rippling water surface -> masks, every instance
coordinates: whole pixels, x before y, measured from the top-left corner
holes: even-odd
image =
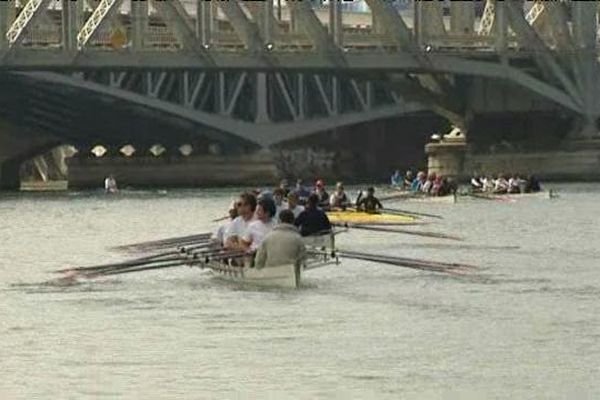
[[[474,274],[457,277],[356,261],[306,272],[304,288],[296,291],[261,290],[224,283],[203,272],[186,267],[113,277],[65,286],[53,284],[51,270],[67,266],[121,260],[124,255],[108,251],[109,246],[216,229],[211,220],[223,214],[235,190],[211,190],[127,193],[113,198],[90,192],[49,195],[0,195],[0,399],[127,398],[193,399],[200,398],[534,398],[599,398],[600,389],[600,186],[562,185],[557,200],[528,199],[512,203],[472,200],[453,205],[393,204],[397,207],[444,215],[425,228],[463,236],[466,240],[459,242],[359,231],[339,235],[339,247],[442,261],[464,262],[482,266]]]

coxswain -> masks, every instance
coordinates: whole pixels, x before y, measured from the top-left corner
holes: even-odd
[[[409,190],[411,187],[414,180],[413,172],[411,170],[407,170],[405,174],[403,182],[402,187],[404,190]]]
[[[239,201],[233,201],[230,206],[228,211],[229,217],[229,221],[220,226],[217,230],[213,235],[211,239],[216,243],[223,247],[224,244],[224,237],[229,227],[233,222],[236,217],[238,216],[238,212],[237,208],[238,208]]]
[[[237,249],[241,248],[241,237],[246,231],[249,225],[255,218],[255,212],[257,204],[256,197],[251,193],[243,193],[240,197],[238,202],[236,203],[238,216],[229,224],[223,235],[223,239],[224,247],[230,249]]]
[[[318,194],[314,193],[309,196],[305,210],[295,219],[295,224],[300,230],[301,236],[306,236],[320,234],[324,234],[331,231],[331,224],[325,212],[319,208],[319,199]]]
[[[391,175],[390,182],[391,186],[396,187],[400,187],[402,184],[402,177],[399,170],[395,170],[395,171],[392,176]]]
[[[118,192],[118,189],[116,180],[112,174],[111,174],[105,179],[104,184],[105,193],[109,194],[113,194]]]
[[[306,251],[304,243],[298,230],[294,225],[295,218],[292,210],[282,210],[279,216],[279,222],[270,233],[268,233],[258,248],[256,254],[254,265],[255,268],[262,268],[293,264],[299,269],[304,262],[306,257]]]
[[[372,186],[367,189],[367,193],[366,197],[358,196],[360,197],[357,201],[356,205],[358,210],[367,212],[368,213],[376,213],[378,210],[383,208],[381,203],[374,195],[375,190]]]
[[[526,180],[524,191],[526,193],[531,193],[540,192],[541,190],[541,186],[539,180],[533,175],[529,175],[527,179]]]
[[[273,218],[276,212],[275,202],[272,199],[265,197],[258,200],[257,203],[255,215],[255,220],[249,223],[247,228],[241,238],[241,243],[244,249],[250,252],[254,252],[260,245],[268,233],[274,228],[275,222]]]
[[[344,190],[343,182],[338,182],[336,185],[336,189],[334,193],[330,196],[329,203],[330,208],[336,208],[345,209],[350,203],[348,198]]]
[[[329,206],[329,195],[325,189],[325,185],[323,181],[324,180],[316,180],[314,193],[318,196],[319,201],[318,203],[319,207],[326,208]]]
[[[287,198],[288,199],[287,204],[287,210],[291,211],[293,213],[294,217],[295,218],[296,218],[305,210],[305,206],[299,205],[298,198],[297,194],[294,192],[290,192],[290,193]]]

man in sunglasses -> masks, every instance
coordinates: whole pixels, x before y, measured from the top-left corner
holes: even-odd
[[[247,230],[251,222],[255,220],[255,212],[257,203],[256,198],[252,193],[243,193],[240,198],[237,204],[237,210],[238,216],[230,223],[223,236],[224,247],[230,249],[238,249],[242,247],[241,238]]]

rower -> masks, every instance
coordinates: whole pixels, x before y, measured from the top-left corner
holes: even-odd
[[[493,193],[498,194],[506,194],[508,191],[508,182],[505,177],[504,175],[500,174],[494,184],[494,186]]]
[[[224,244],[224,237],[229,227],[233,222],[238,215],[238,210],[237,210],[239,202],[233,201],[230,206],[228,212],[230,220],[224,224],[219,227],[216,232],[212,235],[211,239],[222,247]]]
[[[516,175],[511,176],[508,181],[508,193],[513,194],[519,194],[521,191],[520,187],[521,183],[521,180],[518,174],[514,174]]]
[[[367,189],[367,196],[365,197],[359,196],[359,198],[356,205],[358,210],[364,211],[368,213],[377,213],[378,209],[382,209],[383,207],[381,203],[374,195],[375,190],[372,186]]]
[[[306,236],[320,234],[324,234],[331,231],[331,224],[325,212],[319,208],[319,198],[317,194],[314,193],[309,196],[306,208],[295,220],[295,224],[300,230],[301,236]]]
[[[432,186],[430,193],[433,196],[442,196],[444,192],[443,183],[444,183],[443,178],[441,175],[436,175],[435,179]]]
[[[434,173],[430,173],[426,180],[423,184],[421,190],[423,192],[427,194],[429,194],[430,193],[433,186],[434,182],[436,178],[436,174]]]
[[[286,198],[290,192],[289,184],[288,183],[287,179],[283,179],[280,181],[279,190],[280,188],[283,192],[283,198]]]
[[[413,172],[411,170],[407,170],[404,177],[403,184],[402,186],[404,190],[409,190],[411,187],[412,183],[414,180]]]
[[[298,199],[298,203],[302,205],[306,204],[307,200],[311,193],[310,192],[304,185],[302,179],[298,179],[296,182],[296,186],[294,190],[294,192],[296,195]]]
[[[411,185],[410,190],[414,192],[418,192],[422,191],[422,188],[426,180],[426,175],[424,171],[418,171],[417,176],[413,181]]]
[[[305,210],[304,206],[298,204],[298,196],[295,192],[291,192],[288,196],[287,209],[288,210],[292,212],[294,216],[294,218],[296,218]]]
[[[314,195],[315,193],[318,197],[318,203],[319,207],[321,207],[328,208],[329,204],[329,194],[328,194],[325,189],[325,185],[323,181],[324,180],[320,180],[320,179],[316,181],[315,186]]]
[[[276,209],[276,210],[274,217],[276,222],[278,219],[279,213],[283,210],[287,208],[287,204],[283,201],[286,196],[285,190],[280,187],[273,191],[273,199],[275,203]]]
[[[258,200],[256,210],[256,219],[248,224],[246,231],[242,234],[241,241],[242,247],[251,252],[254,252],[260,245],[268,233],[274,228],[275,222],[273,218],[276,212],[275,202],[269,198],[265,197]]]
[[[113,194],[118,192],[118,189],[116,180],[112,174],[111,174],[105,179],[104,183],[105,193],[109,194]]]
[[[395,170],[395,171],[392,176],[391,175],[390,182],[391,186],[396,187],[397,187],[401,186],[402,182],[402,178],[399,170]]]
[[[264,239],[257,250],[254,265],[255,268],[273,267],[289,264],[294,264],[299,268],[303,263],[306,257],[306,249],[298,230],[294,225],[294,215],[292,211],[288,210],[282,210],[279,216],[279,223]]]
[[[471,188],[472,192],[481,192],[483,189],[483,185],[482,181],[478,178],[476,174],[473,174],[472,178],[471,179]]]
[[[338,182],[336,185],[336,189],[334,193],[330,196],[329,203],[330,208],[340,208],[344,210],[350,203],[348,198],[344,190],[343,182]]]
[[[242,236],[246,231],[249,225],[255,218],[255,212],[257,204],[256,197],[250,193],[245,193],[240,196],[240,200],[236,203],[238,215],[229,225],[223,235],[224,247],[230,249],[237,249],[241,247],[241,243],[240,240]]]
[[[494,187],[494,183],[492,178],[490,177],[492,176],[486,176],[480,181],[482,181],[483,189],[484,192],[489,192],[493,191]]]

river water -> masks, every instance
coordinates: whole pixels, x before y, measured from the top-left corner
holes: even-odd
[[[128,193],[110,198],[94,192],[50,195],[0,195],[0,399],[71,399],[326,398],[424,398],[471,399],[494,398],[594,399],[600,396],[600,185],[558,185],[561,197],[554,200],[531,199],[514,202],[471,200],[452,205],[388,204],[395,207],[444,215],[424,229],[461,235],[466,240],[457,242],[355,230],[338,236],[338,247],[409,257],[476,264],[480,268],[466,276],[450,276],[359,261],[346,261],[341,265],[307,271],[303,289],[291,291],[261,290],[224,283],[199,270],[185,267],[119,276],[65,286],[53,284],[51,270],[67,266],[122,260],[124,255],[108,251],[109,246],[213,230],[217,225],[209,221],[222,215],[236,190],[210,190]]]

